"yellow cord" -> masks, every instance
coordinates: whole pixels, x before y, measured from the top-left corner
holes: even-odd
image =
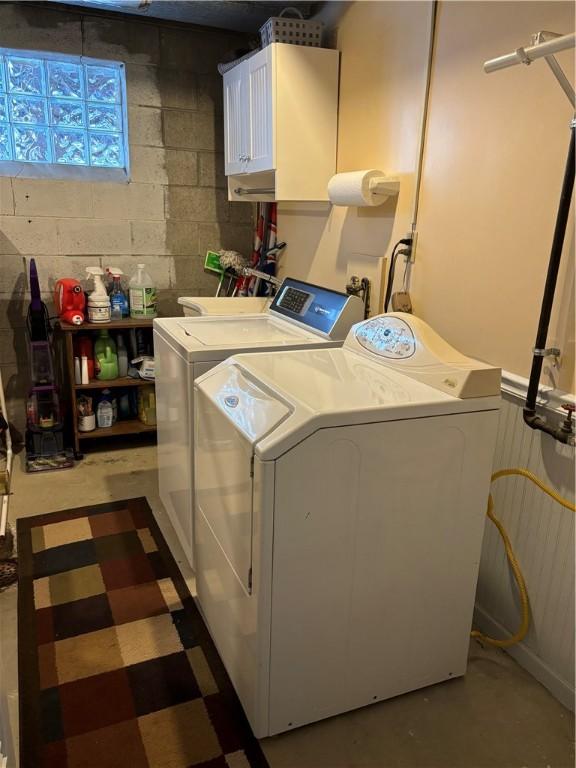
[[[487,636],[475,630],[470,635],[496,647],[505,648],[521,642],[527,633],[530,623],[530,604],[526,584],[509,538],[502,524],[494,514],[494,505],[492,496],[490,493],[488,499],[487,515],[497,528],[503,541],[506,555],[513,573],[520,595],[522,620],[518,631],[510,637],[503,639],[497,639]],[[566,509],[576,512],[576,506],[562,497],[552,489],[546,485],[530,471],[520,468],[501,469],[491,476],[491,483],[503,477],[514,475],[519,475],[529,480]]]

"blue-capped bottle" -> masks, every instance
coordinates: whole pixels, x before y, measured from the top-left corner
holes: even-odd
[[[120,269],[110,266],[107,270],[112,277],[112,288],[110,293],[111,315],[113,320],[128,318],[130,314],[129,303],[127,295],[122,289],[121,280],[123,273]]]

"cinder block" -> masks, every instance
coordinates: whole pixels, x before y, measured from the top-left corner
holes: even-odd
[[[213,221],[224,222],[228,220],[229,212],[229,205],[226,194],[223,190],[218,190],[214,188],[188,187],[172,186],[167,189],[166,198],[166,218],[173,219],[208,222]]]
[[[196,186],[198,183],[198,155],[195,151],[171,149],[165,150],[165,158],[166,170],[169,184],[188,186]]]
[[[12,182],[16,215],[25,216],[70,217],[91,217],[93,212],[92,205],[92,195],[91,184],[84,182],[49,180],[37,180],[21,178],[14,178]]]
[[[249,257],[252,250],[253,238],[253,232],[251,227],[234,224],[206,223],[199,224],[199,252],[201,256],[204,256],[207,250],[233,249]]]
[[[165,152],[162,148],[133,146],[130,152],[130,172],[132,181],[137,182],[151,184],[164,184],[168,183],[168,179],[165,164]]]
[[[159,30],[157,26],[145,23],[128,21],[117,18],[113,19],[85,17],[83,26],[84,34],[84,55],[92,57],[108,59],[139,64],[157,64],[159,59]]]
[[[3,381],[7,404],[7,419],[11,427],[12,441],[15,446],[23,442],[26,423],[26,407],[27,395],[30,384],[29,362],[23,359],[19,363],[7,365],[1,364]],[[18,335],[19,339],[24,347],[26,346],[24,336]]]
[[[229,203],[230,209],[230,223],[247,224],[253,224],[255,217],[255,212],[256,204],[248,201],[234,201]]]
[[[137,272],[137,265],[141,263],[145,264],[146,271],[150,276],[158,290],[170,288],[170,279],[171,257],[163,255],[148,255],[126,255],[119,257],[103,258],[103,265],[114,266],[122,270],[125,276],[123,283],[127,289],[130,278]]]
[[[221,153],[213,153],[204,152],[199,154],[199,185],[203,187],[210,187],[227,188],[227,181],[224,172],[224,155]]]
[[[59,219],[58,224],[58,242],[60,255],[83,255],[124,254],[129,253],[131,248],[130,227],[129,221],[77,219]]]
[[[162,127],[162,114],[160,109],[151,107],[131,106],[129,109],[128,121],[129,129],[129,138],[130,146],[134,145],[151,146],[163,146]]]
[[[162,102],[157,79],[158,73],[158,69],[154,66],[132,64],[128,63],[126,67],[127,99],[128,103],[134,105],[157,107],[162,106]]]
[[[196,295],[200,285],[203,283],[204,271],[204,258],[197,255],[185,255],[172,258],[171,273],[171,287],[176,290],[182,295]]]
[[[93,288],[93,282],[89,280],[86,271],[86,267],[93,266],[102,266],[100,256],[38,256],[35,257],[43,300],[48,302],[52,295],[56,281],[61,278],[71,277],[80,281],[85,291]]]
[[[162,106],[166,108],[183,109],[194,110],[198,109],[197,86],[197,77],[195,73],[178,68],[172,69],[160,67],[157,71],[158,88],[160,93]]]
[[[28,289],[27,266],[27,258],[19,254],[13,254],[0,256],[0,295],[4,298],[12,297],[16,300],[20,297],[24,296]]]
[[[133,182],[128,184],[96,183],[92,185],[94,217],[98,219],[102,218],[159,221],[164,220],[164,187],[160,185],[148,184],[141,184]]]
[[[212,114],[222,115],[223,111],[223,85],[221,76],[212,74],[198,75],[197,95],[198,103],[198,110]]]
[[[55,219],[41,218],[35,218],[16,216],[1,216],[0,221],[0,255],[20,254],[33,256],[39,253],[50,255],[58,253],[58,246],[56,224]]]
[[[163,117],[164,142],[166,147],[206,150],[223,150],[223,132],[222,120],[218,120],[208,113],[174,110],[164,110]]]
[[[8,177],[0,177],[0,215],[14,215],[14,201],[12,187],[12,179]]]
[[[179,317],[183,316],[183,311],[182,306],[178,304],[177,300],[182,294],[176,290],[164,289],[157,292],[158,301],[157,306],[158,317]]]
[[[193,222],[168,220],[166,223],[166,253],[176,256],[193,254],[196,255],[199,253],[198,246],[198,224]]]
[[[82,55],[82,39],[81,18],[79,14],[58,9],[42,8],[26,3],[0,3],[0,19],[1,41],[3,47],[64,53],[76,55]]]
[[[133,254],[144,255],[164,255],[167,253],[166,242],[166,222],[148,221],[135,221],[131,223],[131,236],[132,240],[131,251]]]
[[[162,67],[175,68],[201,73],[214,72],[218,64],[230,47],[229,36],[216,31],[203,30],[199,31],[186,30],[166,27],[161,29],[160,36],[160,63]]]
[[[0,329],[0,359],[2,362],[2,366],[17,365],[17,354],[14,343],[15,332],[11,329]]]

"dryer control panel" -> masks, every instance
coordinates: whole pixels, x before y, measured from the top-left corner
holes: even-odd
[[[442,338],[420,318],[405,313],[395,312],[374,317],[356,325],[350,332],[344,344],[344,348],[377,360],[383,365],[393,368],[421,382],[459,398],[498,396],[500,392],[500,369],[461,354]]]
[[[333,340],[344,339],[353,324],[357,323],[363,316],[363,304],[360,298],[290,278],[286,278],[280,287],[268,311],[307,328],[312,329]]]
[[[393,359],[405,359],[413,356],[416,350],[416,341],[410,325],[401,318],[388,316],[381,316],[369,320],[355,328],[355,337],[362,347],[378,355]]]

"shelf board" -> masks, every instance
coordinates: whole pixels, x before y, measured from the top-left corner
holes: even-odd
[[[108,428],[98,428],[89,432],[78,432],[78,436],[79,440],[86,439],[102,438],[122,435],[130,435],[144,433],[156,432],[156,426],[147,425],[136,419],[129,419],[131,420],[120,421]]]
[[[109,388],[141,386],[150,385],[154,386],[154,380],[146,380],[141,378],[125,377],[119,377],[112,380],[92,380],[87,384],[75,384],[73,389],[77,390],[104,389]]]
[[[68,332],[73,332],[96,331],[103,329],[107,329],[118,330],[136,328],[152,328],[153,319],[136,319],[129,318],[121,320],[112,320],[106,323],[92,323],[86,322],[80,325],[75,325],[59,321],[59,325],[62,330]]]

